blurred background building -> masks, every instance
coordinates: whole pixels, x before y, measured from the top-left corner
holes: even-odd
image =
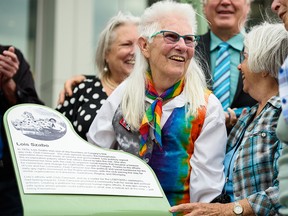
[[[55,108],[59,91],[63,88],[63,84],[65,80],[75,74],[95,74],[94,56],[99,34],[110,17],[114,15],[119,11],[129,11],[135,15],[141,15],[145,8],[155,2],[155,0],[107,0],[103,1],[99,0],[0,0],[0,43],[6,45],[13,45],[21,50],[30,64],[35,80],[37,90],[42,100],[50,107]],[[273,17],[270,7],[272,0],[255,0],[252,4],[252,12],[248,24],[249,26],[257,24],[267,17]],[[198,35],[207,32],[207,24],[204,18],[198,16]],[[178,1],[191,3],[197,10],[200,15],[202,14],[201,0],[178,0]]]

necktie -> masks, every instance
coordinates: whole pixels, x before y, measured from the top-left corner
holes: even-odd
[[[217,54],[216,64],[215,68],[214,77],[213,92],[215,95],[220,101],[224,110],[226,111],[230,104],[230,55],[228,51],[229,44],[228,44],[224,42],[219,45],[219,50]]]
[[[147,150],[147,146],[146,143],[148,139],[149,134],[150,122],[154,121],[154,133],[155,139],[160,148],[162,148],[161,128],[160,124],[162,113],[162,104],[164,100],[170,99],[179,95],[182,91],[184,87],[184,80],[182,79],[168,89],[159,96],[153,85],[152,77],[150,72],[146,72],[146,78],[147,84],[146,91],[145,93],[147,97],[154,100],[150,107],[147,109],[143,117],[140,127],[139,131],[141,135],[140,143],[140,147],[139,156],[143,156]]]

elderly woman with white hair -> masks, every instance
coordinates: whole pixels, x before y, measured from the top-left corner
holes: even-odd
[[[189,202],[209,202],[221,193],[224,183],[224,168],[223,164],[227,137],[226,132],[224,112],[219,101],[206,87],[204,75],[201,69],[194,59],[194,53],[197,42],[195,12],[191,5],[169,1],[160,1],[145,10],[140,20],[138,46],[134,69],[129,77],[116,89],[102,106],[92,124],[87,135],[88,141],[102,147],[122,150],[133,154],[145,160],[155,172],[166,195],[171,205]]]
[[[243,60],[238,67],[241,73],[243,81],[243,90],[259,102],[254,106],[241,116],[229,135],[228,139],[225,159],[224,163],[225,169],[226,182],[222,194],[213,202],[223,202],[221,203],[202,204],[204,203],[190,203],[172,207],[171,212],[189,212],[188,216],[197,215],[229,215],[278,215],[278,211],[281,206],[279,202],[278,160],[282,150],[282,144],[276,135],[276,130],[277,122],[281,112],[281,101],[279,95],[278,81],[277,79],[279,67],[282,65],[288,53],[288,33],[285,29],[282,24],[274,24],[264,23],[253,28],[246,36],[244,42],[245,48],[243,54]]]

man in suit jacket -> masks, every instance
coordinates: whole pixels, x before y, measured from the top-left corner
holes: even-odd
[[[243,84],[241,75],[237,68],[240,62],[240,54],[243,49],[243,41],[244,37],[242,32],[244,28],[244,24],[249,13],[251,0],[203,0],[203,7],[204,13],[209,23],[210,29],[206,34],[200,36],[200,40],[196,48],[196,54],[205,72],[207,83],[210,89],[212,90],[217,51],[219,50],[218,46],[220,43],[225,42],[229,44],[229,52],[231,56],[230,73],[230,108],[237,108],[241,111],[245,107],[251,107],[257,102],[247,94],[243,92]],[[230,129],[237,119],[234,113],[228,110],[230,114],[226,113],[226,127]],[[231,115],[234,118],[230,118]]]

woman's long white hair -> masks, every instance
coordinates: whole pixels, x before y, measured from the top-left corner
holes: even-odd
[[[143,56],[138,46],[136,49],[136,58],[134,68],[127,80],[126,86],[121,104],[123,115],[126,121],[134,130],[138,130],[145,111],[145,73],[148,67],[147,59]],[[191,27],[192,35],[197,31],[196,14],[194,10],[190,4],[180,3],[168,0],[169,1],[162,1],[154,3],[153,5],[145,10],[141,18],[139,29],[140,37],[146,38],[151,43],[153,39],[149,37],[154,33],[160,30],[160,24],[162,20],[167,19],[172,16],[183,17],[188,21]],[[206,85],[204,73],[199,65],[193,57],[185,75],[185,84],[183,92],[187,101],[186,106],[186,116],[197,115],[197,110],[200,106],[205,105],[205,95]]]

